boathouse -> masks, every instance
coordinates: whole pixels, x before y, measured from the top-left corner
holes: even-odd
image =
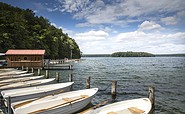
[[[21,66],[27,67],[31,67],[38,68],[43,67],[44,63],[44,58],[45,50],[8,50],[5,54],[5,55],[8,65],[6,66],[11,67],[23,67]]]

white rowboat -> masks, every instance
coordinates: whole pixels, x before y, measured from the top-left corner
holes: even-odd
[[[15,70],[11,71],[0,73],[0,76],[11,75],[16,75],[20,74],[27,73],[27,71],[23,71],[17,70],[14,71]]]
[[[43,75],[39,76],[36,76],[28,77],[14,78],[2,80],[0,82],[0,87],[1,85],[1,84],[10,83],[20,82],[25,81],[37,79],[42,78],[45,76]]]
[[[25,103],[25,101],[14,103],[12,103],[12,109],[14,113],[15,114],[25,114],[25,113],[29,114],[33,114],[37,113],[42,114],[70,114],[76,112],[80,110],[86,106],[90,103],[93,97],[98,90],[98,88],[91,88],[93,89],[89,89],[74,91],[68,92],[55,95],[51,95],[33,100],[31,102],[27,101]]]
[[[95,109],[88,110],[80,113],[78,114],[148,114],[150,112],[152,105],[151,107],[151,103],[149,99],[147,98],[141,98],[137,99],[127,100],[124,101],[113,103],[99,108]]]
[[[3,91],[1,90],[6,90],[16,88],[20,88],[32,86],[46,84],[44,83],[48,83],[55,80],[55,78],[50,78],[52,79],[47,79],[33,80],[29,81],[19,82],[11,84],[8,84],[0,85],[0,90]]]
[[[7,90],[1,91],[1,94],[4,99],[6,99],[9,95],[11,98],[11,102],[16,102],[28,99],[31,99],[44,96],[47,95],[63,90],[63,92],[68,92],[70,90],[71,86],[74,82],[68,82],[64,83],[52,84],[47,85],[43,85],[39,86],[31,87],[16,89]]]
[[[0,80],[12,78],[24,77],[29,76],[31,76],[35,73],[27,73],[25,74],[13,75],[0,76]]]

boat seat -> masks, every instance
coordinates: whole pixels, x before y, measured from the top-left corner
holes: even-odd
[[[129,111],[135,114],[142,114],[146,111],[136,108],[137,107],[132,107],[128,108]]]
[[[106,114],[118,114],[115,112],[109,112]]]
[[[69,102],[71,102],[73,100],[69,98],[62,98],[62,100]]]

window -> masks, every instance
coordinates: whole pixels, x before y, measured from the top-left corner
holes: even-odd
[[[27,60],[27,57],[24,57],[24,60]]]

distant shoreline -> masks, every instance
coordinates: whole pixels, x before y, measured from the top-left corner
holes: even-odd
[[[185,57],[185,54],[154,54],[156,58],[157,57]],[[111,57],[111,54],[83,54],[82,57]]]

